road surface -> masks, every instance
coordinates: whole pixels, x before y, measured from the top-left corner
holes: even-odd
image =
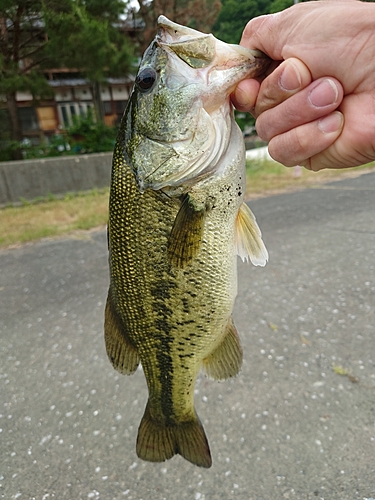
[[[115,373],[107,359],[103,339],[103,313],[108,283],[106,232],[96,231],[77,237],[45,241],[0,252],[1,399],[0,404],[0,497],[5,499],[198,500],[234,499],[255,500],[301,499],[350,500],[375,498],[375,173],[294,193],[251,201],[271,257],[265,269],[239,263],[239,292],[234,316],[244,347],[244,366],[236,379],[219,383],[200,376],[196,389],[196,407],[208,435],[213,459],[212,469],[198,469],[178,456],[162,464],[144,463],[135,456],[135,440],[148,394],[141,369],[129,378]]]

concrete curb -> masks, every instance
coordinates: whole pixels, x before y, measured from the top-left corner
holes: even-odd
[[[6,162],[0,162],[0,206],[16,203],[22,199],[31,200],[51,194],[60,195],[70,192],[77,192],[110,186],[111,167],[113,152],[84,155],[65,156],[41,159]],[[258,158],[272,160],[266,147],[246,151],[246,159]]]
[[[110,185],[111,166],[113,153],[99,153],[87,155],[56,157],[52,158],[5,162],[0,162],[0,205],[4,205],[19,202],[22,198],[30,200],[51,194],[56,195],[64,194],[68,192],[76,192],[105,187]]]
[[[272,157],[270,155],[268,151],[268,146],[264,146],[266,147],[257,148],[249,150],[246,151],[246,159],[248,160],[255,159],[270,160],[274,161]]]

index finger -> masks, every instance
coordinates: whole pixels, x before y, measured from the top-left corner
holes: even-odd
[[[289,97],[306,87],[311,83],[311,75],[309,70],[303,62],[295,58],[291,58],[279,64],[275,62],[268,71],[261,84],[257,79],[247,79],[240,82],[232,94],[232,101],[237,110],[250,112],[256,117],[264,111],[276,106],[284,101]]]
[[[293,95],[307,87],[311,83],[312,79],[311,74],[308,68],[303,62],[296,58],[290,58],[283,62],[268,76],[262,81],[256,101],[254,116],[258,116],[263,112],[280,104]]]
[[[240,111],[250,112],[254,109],[257,98],[258,92],[260,87],[260,83],[254,79],[247,79],[240,82],[232,94],[231,97],[233,105]]]

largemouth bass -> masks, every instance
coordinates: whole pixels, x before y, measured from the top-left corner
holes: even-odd
[[[229,96],[237,83],[245,77],[253,77],[264,72],[270,62],[264,54],[221,42],[213,37],[174,23],[162,16],[158,19],[158,34],[144,54],[121,126],[114,152],[111,186],[108,231],[110,274],[110,285],[105,314],[105,338],[107,353],[114,367],[123,374],[132,374],[141,362],[147,382],[149,397],[138,432],[136,451],[141,459],[160,463],[178,453],[197,466],[211,467],[211,457],[207,439],[194,407],[194,387],[200,368],[215,380],[225,379],[237,375],[242,361],[242,350],[232,318],[232,311],[237,290],[236,254],[263,267],[268,257],[259,229],[249,208],[244,204],[245,182],[245,151],[241,132],[235,122]]]

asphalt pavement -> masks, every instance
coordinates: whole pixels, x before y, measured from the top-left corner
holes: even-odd
[[[140,461],[134,452],[137,430],[148,395],[142,370],[127,378],[115,372],[107,359],[103,339],[103,314],[108,284],[106,236],[103,230],[63,239],[49,240],[0,252],[0,384],[0,499],[202,500],[231,499],[258,500],[300,499],[349,500],[375,499],[375,172],[362,176],[298,192],[259,199],[250,203],[259,223],[271,258],[265,269],[239,263],[239,291],[234,314],[244,349],[244,365],[239,377],[219,384],[200,375],[196,389],[196,407],[209,438],[213,461],[212,469],[199,469],[178,456],[160,465]]]

